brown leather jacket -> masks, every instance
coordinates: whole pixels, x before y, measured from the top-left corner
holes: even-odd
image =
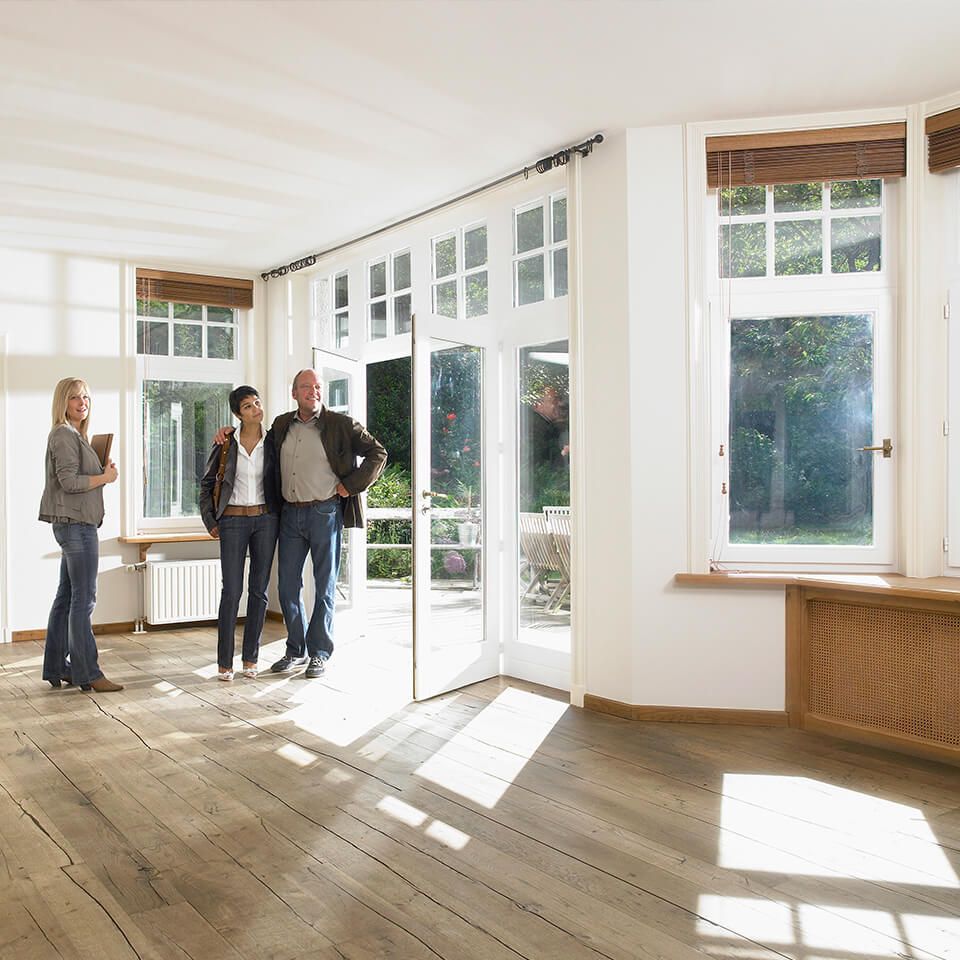
[[[321,439],[332,470],[350,493],[349,497],[341,498],[343,507],[343,522],[345,527],[364,527],[364,519],[360,493],[366,490],[381,474],[387,461],[387,450],[362,425],[348,416],[330,411],[324,406],[315,422],[321,433]],[[273,461],[275,473],[275,488],[282,499],[282,488],[280,472],[280,451],[296,410],[276,417],[269,432],[277,453]]]

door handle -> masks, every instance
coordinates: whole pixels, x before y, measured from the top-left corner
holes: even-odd
[[[881,445],[869,446],[865,446],[858,449],[862,452],[882,452],[883,458],[890,458],[892,454],[893,446],[892,440],[889,438],[884,438]]]
[[[444,494],[437,492],[429,490],[423,490],[421,496],[424,498],[431,498],[445,496]]]

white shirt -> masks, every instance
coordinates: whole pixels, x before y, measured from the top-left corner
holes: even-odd
[[[233,488],[228,505],[233,506],[246,506],[264,504],[265,498],[263,477],[264,471],[264,435],[261,428],[261,438],[249,455],[237,436],[238,458]]]

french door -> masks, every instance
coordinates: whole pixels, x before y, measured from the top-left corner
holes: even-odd
[[[500,501],[497,484],[490,482],[497,419],[495,342],[486,341],[487,333],[475,320],[467,324],[432,315],[413,319],[412,351],[413,361],[413,602],[414,694],[417,701],[500,674],[498,591],[490,586],[499,582],[500,572],[494,534]]]
[[[337,627],[338,639],[347,641],[355,639],[363,633],[366,617],[366,547],[365,530],[361,529],[344,530],[340,572],[337,585]],[[332,351],[313,348],[313,366],[324,385],[323,403],[330,410],[348,415],[361,422],[366,421],[366,398],[365,369],[359,361]],[[311,566],[307,563],[304,577],[305,601],[308,610],[312,609],[314,589]]]

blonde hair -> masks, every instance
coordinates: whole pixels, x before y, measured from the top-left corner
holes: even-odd
[[[79,431],[86,440],[88,436],[88,429],[92,407],[89,387],[85,380],[70,377],[60,380],[55,387],[52,404],[52,427],[55,428],[60,425],[69,423],[67,415],[67,406],[70,399],[78,390],[83,392],[88,398],[88,405],[87,416],[80,425]]]

